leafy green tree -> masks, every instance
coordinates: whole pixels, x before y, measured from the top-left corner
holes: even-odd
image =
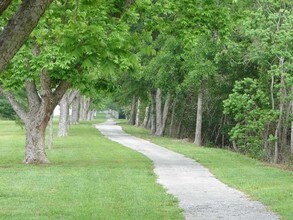
[[[230,114],[236,122],[236,124],[232,129],[229,134],[231,138],[236,144],[240,148],[239,150],[252,156],[258,158],[263,158],[266,154],[270,154],[266,138],[264,138],[266,128],[271,122],[275,120],[277,113],[276,111],[271,109],[269,99],[266,93],[262,91],[258,81],[250,78],[245,78],[244,80],[236,82],[232,94],[230,94],[228,99],[224,101],[224,110],[225,114]],[[274,141],[272,140],[273,134],[268,134],[271,138],[270,141]]]
[[[25,163],[48,163],[44,148],[44,136],[47,125],[51,115],[55,107],[64,95],[68,88],[72,87],[85,86],[87,82],[93,81],[102,78],[107,74],[111,75],[115,74],[115,70],[120,69],[122,70],[131,67],[132,61],[132,55],[129,51],[131,41],[128,36],[128,25],[123,20],[122,16],[126,6],[123,1],[114,1],[92,2],[84,1],[64,4],[60,1],[56,1],[47,12],[30,39],[10,65],[1,81],[0,91],[10,102],[16,112],[25,124],[27,133],[26,140],[26,146]],[[21,105],[17,100],[14,91],[21,89],[25,88],[28,102],[26,106]]]
[[[17,9],[13,14],[9,13],[9,21],[5,24],[0,23],[2,28],[4,24],[4,28],[0,33],[0,74],[9,62],[14,56],[22,46],[28,38],[30,34],[36,26],[40,18],[53,0],[32,0],[30,1],[22,1],[22,2]],[[7,0],[3,0],[0,4],[0,16],[6,18],[6,16],[1,14],[7,10],[8,6],[12,5],[16,1]]]

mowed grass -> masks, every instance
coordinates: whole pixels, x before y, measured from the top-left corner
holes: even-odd
[[[120,122],[120,124],[127,133],[146,139],[154,143],[165,147],[171,150],[175,151],[195,160],[209,169],[218,179],[227,184],[244,192],[252,198],[260,201],[284,219],[293,219],[293,172],[272,167],[258,161],[233,152],[221,149],[201,147],[197,147],[192,144],[181,140],[163,137],[156,137],[151,135],[149,130],[128,125],[125,121]]]
[[[162,187],[156,183],[156,178],[153,172],[153,166],[150,160],[140,154],[106,139],[89,122],[71,126],[69,137],[54,139],[54,149],[47,152],[51,165],[22,165],[24,154],[24,132],[13,121],[0,121],[0,219],[17,219],[21,220],[46,219],[116,219],[151,219],[183,219],[182,211],[178,207],[178,201],[172,196],[168,195]],[[55,123],[55,134],[57,129]],[[104,119],[100,118],[97,122]]]

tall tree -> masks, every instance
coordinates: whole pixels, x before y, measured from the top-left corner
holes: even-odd
[[[22,2],[17,10],[14,14],[9,20],[4,29],[0,34],[0,74],[6,66],[15,55],[28,38],[30,34],[34,29],[38,23],[40,18],[53,0],[32,0],[28,1],[22,1]],[[0,3],[0,15],[3,13],[12,2],[13,1],[5,0]]]

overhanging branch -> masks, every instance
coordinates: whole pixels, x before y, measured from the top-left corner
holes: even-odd
[[[7,9],[7,7],[11,4],[12,0],[1,0],[0,5],[0,16],[1,16],[3,12]]]
[[[3,90],[5,89],[0,85],[0,94],[2,94],[9,102],[14,110],[17,114],[22,120],[22,121],[26,123],[27,119],[27,113],[20,104],[15,98],[13,94]]]
[[[0,72],[4,69],[9,62],[15,55],[27,39],[30,34],[36,26],[40,18],[43,14],[48,6],[50,5],[53,0],[23,0],[19,8],[14,15],[9,21],[7,25],[0,35]]]

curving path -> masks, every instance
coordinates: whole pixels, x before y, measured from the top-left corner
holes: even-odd
[[[166,188],[167,192],[178,198],[180,202],[180,206],[184,211],[185,218],[194,220],[198,219],[203,220],[221,219],[228,220],[232,219],[255,220],[265,220],[280,219],[274,214],[266,210],[266,207],[259,202],[251,200],[241,192],[229,187],[218,180],[203,166],[191,159],[145,140],[131,136],[122,131],[122,128],[115,123],[111,118],[105,123],[96,125],[96,128],[104,135],[110,139],[145,155],[153,161],[155,167],[154,171],[158,177],[158,182]]]

